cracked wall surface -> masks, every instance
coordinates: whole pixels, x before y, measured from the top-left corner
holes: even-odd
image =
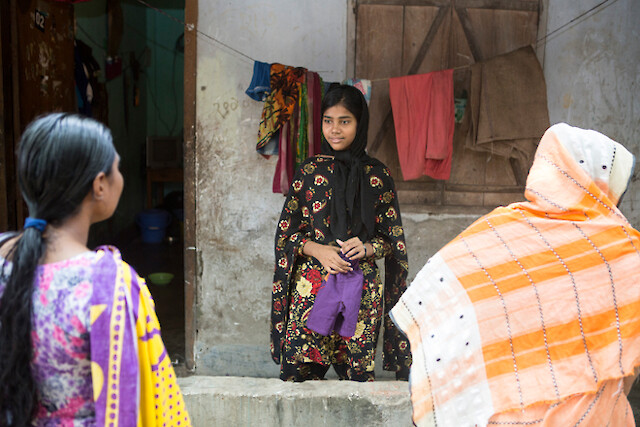
[[[346,77],[348,2],[341,0],[310,1],[286,0],[275,2],[264,0],[240,0],[233,2],[215,0],[199,3],[199,30],[240,51],[242,55],[205,37],[198,36],[197,82],[196,199],[196,235],[198,250],[196,368],[197,374],[272,377],[278,376],[278,366],[271,361],[269,353],[269,317],[274,257],[273,248],[276,223],[284,200],[282,195],[272,193],[271,186],[277,158],[266,159],[256,153],[255,148],[262,105],[244,94],[252,77],[253,59],[304,67],[317,72],[327,81],[339,81]],[[546,40],[544,63],[551,123],[565,121],[573,125],[600,130],[640,155],[639,105],[640,44],[631,41],[638,38],[639,7],[634,0],[617,0],[600,13]],[[402,208],[409,254],[411,280],[428,258],[484,212],[473,215],[434,215]],[[551,31],[576,15],[578,6],[557,0],[548,0],[548,27]],[[623,201],[622,210],[636,227],[640,226],[640,185],[635,182]],[[596,0],[580,3],[579,8],[585,11],[597,4]]]

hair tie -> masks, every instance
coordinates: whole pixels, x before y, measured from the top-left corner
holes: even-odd
[[[41,232],[44,232],[47,225],[47,221],[40,219],[29,217],[27,217],[24,224],[24,229],[30,228],[31,227],[35,228]]]

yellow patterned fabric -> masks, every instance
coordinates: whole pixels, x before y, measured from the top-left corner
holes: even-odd
[[[116,248],[104,247],[98,250],[99,257],[94,270],[94,290],[91,309],[91,336],[92,376],[97,425],[120,426],[191,426],[190,421],[181,392],[177,384],[174,370],[161,338],[159,322],[155,313],[153,300],[146,284],[129,265],[123,262]]]

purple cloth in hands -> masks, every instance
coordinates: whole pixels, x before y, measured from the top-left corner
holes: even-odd
[[[323,282],[316,296],[315,301],[306,323],[306,327],[322,335],[327,336],[334,330],[344,337],[350,337],[354,335],[358,318],[364,280],[362,271],[357,260],[350,260],[341,255],[346,260],[351,263],[352,271],[346,273],[330,274]]]

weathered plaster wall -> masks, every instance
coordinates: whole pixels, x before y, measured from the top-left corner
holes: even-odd
[[[197,238],[200,270],[197,319],[196,364],[198,373],[221,375],[276,376],[278,369],[269,356],[269,319],[275,226],[284,200],[282,195],[272,193],[271,187],[276,158],[264,159],[254,151],[262,105],[244,94],[252,78],[253,61],[205,36],[198,36],[197,93],[197,180],[196,184]],[[231,2],[216,0],[199,3],[199,30],[256,60],[304,67],[318,72],[325,80],[334,81],[344,77],[346,64],[346,4],[344,0],[283,0],[279,1],[257,0]]]
[[[640,36],[640,3],[636,0],[612,0],[559,31],[552,33],[556,29],[599,4],[600,0],[569,2],[558,0],[548,0],[548,31],[551,35],[546,39],[544,69],[548,95],[548,101],[551,123],[565,122],[575,126],[596,130],[623,144],[638,157],[640,153],[640,45],[637,41]],[[637,229],[640,225],[640,186],[637,182],[632,185],[622,201],[621,209]]]
[[[243,94],[251,78],[252,60],[203,36],[198,36],[197,156],[196,211],[199,262],[196,367],[198,374],[258,376],[277,376],[278,368],[270,359],[268,349],[269,317],[275,226],[284,198],[270,192],[275,159],[266,160],[255,153],[255,141],[262,105]],[[578,126],[596,128],[638,151],[638,46],[630,43],[638,30],[632,25],[640,18],[633,0],[612,0],[613,4],[603,12],[548,39],[544,56],[551,122],[566,121]],[[254,0],[230,2],[217,0],[199,3],[199,30],[256,59],[305,67],[319,72],[327,80],[340,80],[347,76],[347,20],[352,18],[348,0],[315,1],[311,0],[283,0],[278,2]],[[434,215],[403,208],[402,213],[410,259],[410,280],[414,277],[427,259],[480,215]],[[546,4],[550,31],[596,4],[595,0],[569,7],[559,0],[549,0],[552,4]],[[640,197],[637,190],[625,199],[624,210],[633,218],[640,217]]]

